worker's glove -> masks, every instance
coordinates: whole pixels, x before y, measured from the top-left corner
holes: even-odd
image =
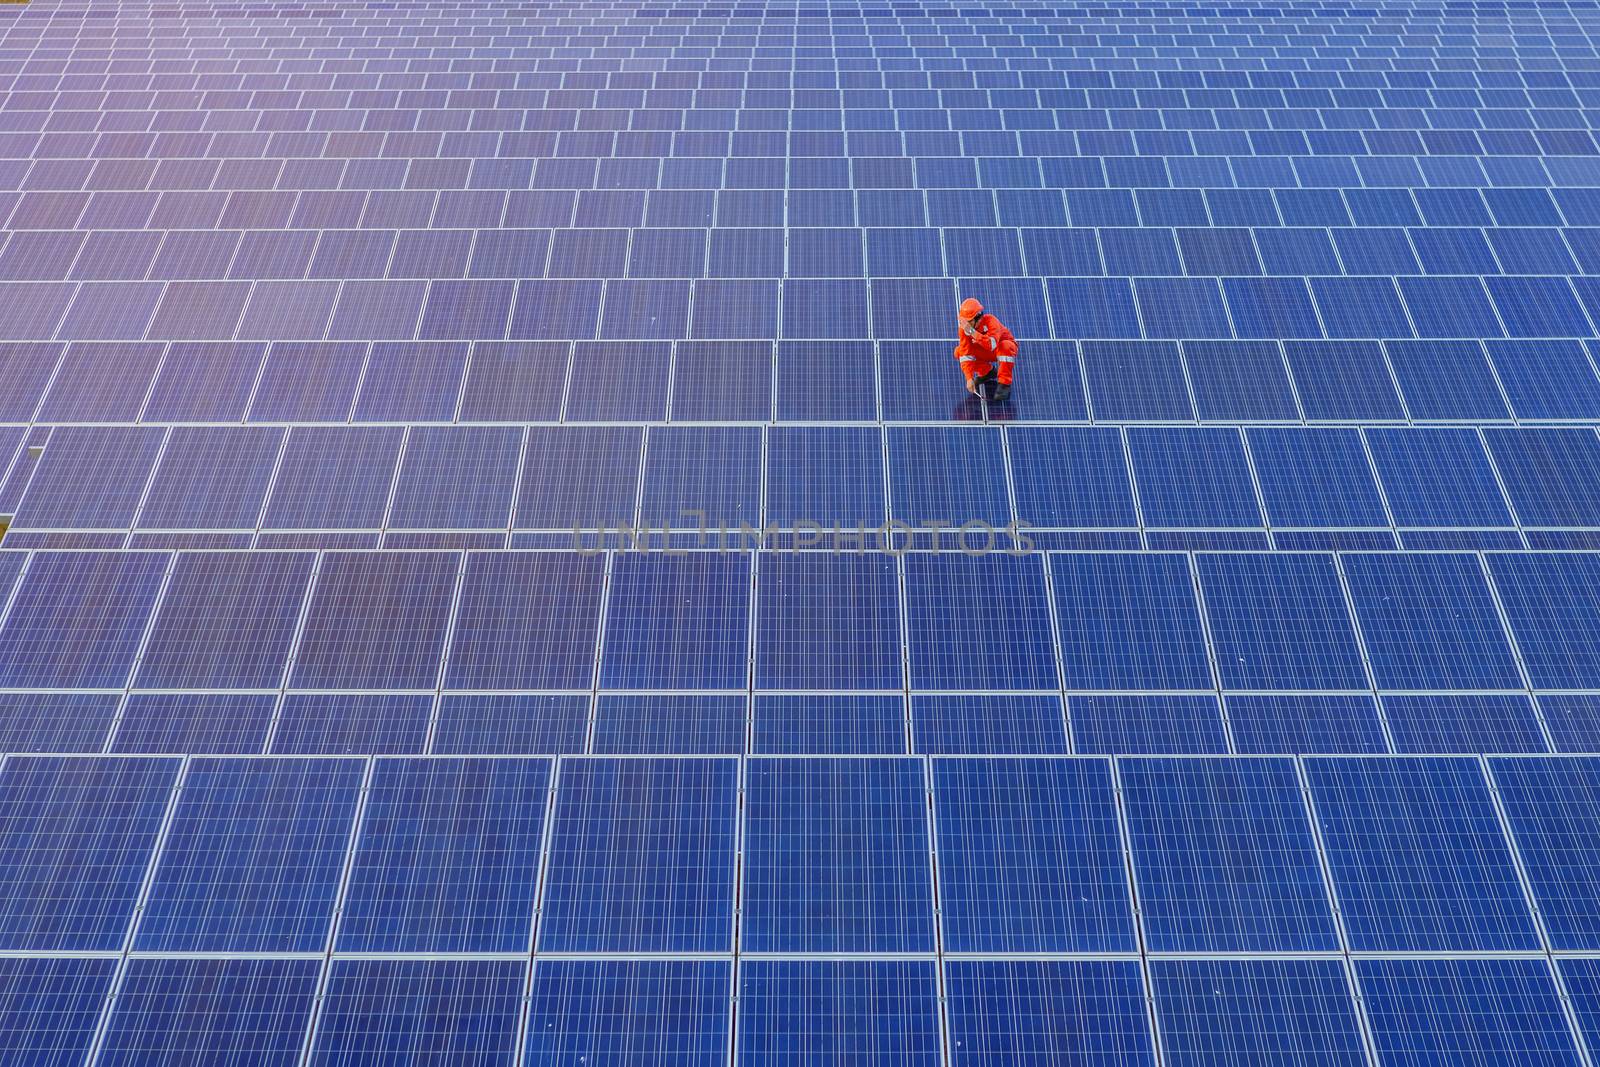
[[[1006,384],[997,384],[992,394],[991,401],[997,403],[1004,402],[1009,396],[1011,389],[1010,385]]]

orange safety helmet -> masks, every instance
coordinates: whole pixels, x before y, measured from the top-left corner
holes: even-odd
[[[984,311],[983,306],[976,298],[968,298],[960,305],[959,312],[959,317],[964,321],[974,319]]]

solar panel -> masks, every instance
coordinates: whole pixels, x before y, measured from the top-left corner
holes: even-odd
[[[892,558],[884,556],[775,554],[761,559],[757,573],[754,685],[760,689],[900,689],[903,683],[898,570]]]
[[[81,1061],[87,1054],[93,1041],[104,1000],[108,994],[117,964],[110,958],[38,957],[0,957],[0,1017],[7,1021],[0,1033],[0,1051],[9,1058],[46,1064],[62,1064]]]
[[[1128,952],[1135,946],[1128,885],[1108,764],[1097,760],[980,759],[937,760],[932,766],[943,943],[950,952]]]
[[[534,965],[528,1008],[524,1055],[537,1062],[559,1062],[576,1058],[636,1067],[665,1060],[700,1067],[727,1062],[731,979],[729,962],[716,960],[541,959]]]
[[[953,556],[911,555],[905,561],[910,683],[914,690],[1053,690],[1058,684],[1044,576],[1037,559],[995,554],[981,557]],[[963,657],[956,655],[959,634],[1004,634],[1004,640]]]
[[[712,952],[728,950],[733,934],[733,881],[738,768],[731,760],[667,758],[649,759],[564,759],[551,833],[549,866],[539,920],[539,949],[550,952]]]
[[[1161,690],[1210,689],[1214,685],[1187,559],[1180,555],[1083,554],[1055,556],[1050,562],[1055,608],[1058,614],[1064,679],[1069,688],[1093,690]]]
[[[362,760],[301,758],[265,760],[197,758],[189,764],[135,938],[135,948],[150,951],[258,952],[321,952],[328,941],[345,854],[350,842],[364,769]]]
[[[131,526],[163,443],[164,431],[153,427],[68,427],[52,432],[52,443],[45,449],[17,509],[15,524],[19,529],[117,529]]]
[[[253,531],[258,525],[284,440],[284,432],[276,427],[179,427],[173,428],[137,513],[137,528],[163,530],[198,529]]]
[[[0,748],[13,753],[101,752],[122,698],[117,693],[30,692],[26,693],[0,693]]]
[[[314,755],[398,754],[421,753],[425,748],[434,699],[431,695],[395,694],[289,694],[282,700],[273,729],[270,749],[272,753]]]
[[[62,553],[37,554],[18,586],[0,632],[0,682],[7,686],[45,689],[122,688],[132,668],[138,646],[170,561],[168,555],[156,553]]]
[[[934,944],[926,791],[921,762],[910,758],[832,758],[760,758],[747,761],[740,946],[746,952],[929,952]],[[818,913],[838,917],[826,925],[813,921]]]
[[[1059,1060],[1117,1067],[1156,1063],[1139,962],[1126,960],[1013,960],[953,960],[946,964],[949,1041],[955,1058],[961,1062]]]
[[[443,685],[454,690],[586,689],[591,685],[605,566],[603,558],[561,554],[470,553],[466,560]]]
[[[1366,1062],[1362,1037],[1345,968],[1337,959],[1161,959],[1150,961],[1150,977],[1166,1062],[1176,1065],[1213,1063],[1262,1064],[1289,1062],[1307,1065],[1358,1065]]]
[[[1536,1064],[1576,1064],[1582,1061],[1571,1029],[1563,1013],[1547,961],[1512,958],[1508,959],[1369,959],[1356,964],[1376,1048],[1386,1063],[1413,1064],[1436,1062],[1442,1057]]]
[[[333,961],[309,1053],[309,1063],[338,1064],[371,1058],[437,1059],[466,1064],[504,1063],[516,1053],[527,964],[519,960],[407,960],[355,959]]]
[[[317,990],[319,961],[312,959],[139,958],[130,960],[107,1024],[100,1061],[123,1064],[168,1060],[247,1059],[252,1062],[278,1064],[294,1062],[301,1053]]]
[[[744,750],[748,700],[744,695],[696,694],[604,695],[596,698],[592,752],[606,754],[739,754]]]
[[[1506,950],[1537,948],[1533,924],[1480,767],[1472,758],[1390,760],[1367,758],[1309,760],[1305,766],[1336,895],[1352,948],[1385,951]]]
[[[789,1062],[797,1056],[818,1057],[837,1063],[890,1062],[931,1067],[942,1062],[935,967],[930,961],[896,961],[760,960],[741,961],[738,979],[740,1005],[737,1054],[741,1063],[759,1064]]]
[[[1125,759],[1119,768],[1146,945],[1154,952],[1197,952],[1330,951],[1339,947],[1317,852],[1292,763],[1279,759],[1243,760]],[[1214,865],[1220,854],[1229,857],[1225,868]]]
[[[396,478],[387,525],[402,529],[506,529],[509,525],[524,437],[519,427],[445,427],[423,426],[411,430]]]
[[[272,689],[281,684],[290,653],[290,647],[311,577],[315,557],[307,553],[181,554],[174,563],[161,606],[152,625],[135,678],[135,686],[148,689]]]
[[[1202,555],[1196,560],[1222,685],[1231,689],[1337,690],[1367,688],[1367,681],[1334,563],[1330,555],[1286,554],[1273,555]]]
[[[11,757],[0,774],[0,856],[4,856],[5,892],[0,899],[0,945],[9,950],[52,951],[119,951],[124,945],[145,871],[151,859],[181,761],[174,759],[90,759],[78,757]]]
[[[441,654],[448,627],[452,595],[456,585],[459,556],[448,553],[343,553],[324,556],[309,602],[289,684],[296,688],[332,688],[433,689],[437,684]]]
[[[662,555],[620,556],[613,562],[599,671],[599,686],[605,689],[690,689],[745,688],[748,674],[748,616],[750,597],[750,560],[739,556],[700,554],[675,557]]]
[[[122,709],[110,750],[121,753],[178,753],[239,755],[263,752],[278,700],[275,694],[189,693],[162,694],[144,693],[131,695]],[[118,702],[114,697],[105,718],[108,724]],[[96,741],[92,750],[99,751],[102,743]]]

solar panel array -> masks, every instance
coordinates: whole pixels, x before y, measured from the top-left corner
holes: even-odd
[[[1600,594],[1600,9],[1587,2],[1186,4],[907,0],[293,0],[36,0],[0,8],[0,1061],[33,1064],[629,1064],[1582,1065],[1600,1053]],[[980,298],[1019,338],[1017,388],[999,404],[962,390],[953,309]]]

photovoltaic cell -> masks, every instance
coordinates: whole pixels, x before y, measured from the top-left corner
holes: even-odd
[[[748,615],[750,600],[750,560],[744,556],[697,554],[685,556],[644,555],[617,556],[613,564],[598,681],[602,689],[745,689],[748,677]]]
[[[388,526],[400,529],[506,529],[509,524],[523,442],[520,427],[444,427],[424,426],[411,429],[396,480]]]
[[[617,695],[600,695],[595,701],[593,752],[601,754],[665,754],[698,755],[737,754],[744,752],[748,701],[745,695],[685,694]]]
[[[335,944],[341,952],[522,952],[529,947],[550,770],[549,761],[537,759],[429,759],[382,760],[375,768]]]
[[[196,529],[253,531],[258,525],[284,439],[283,429],[263,427],[179,427],[173,428],[137,515],[139,529]]]
[[[727,952],[733,931],[733,880],[738,790],[738,765],[729,759],[564,759],[561,768],[539,932],[539,948],[546,952]]]
[[[463,690],[587,689],[593,682],[594,654],[605,566],[602,557],[571,554],[471,553],[467,557],[444,682],[445,688]]]
[[[164,430],[152,427],[85,427],[69,426],[56,429],[38,462],[32,480],[17,509],[14,525],[19,528],[52,529],[124,529],[131,526],[163,444]]]
[[[757,758],[746,763],[741,949],[748,952],[928,952],[934,942],[926,792],[921,761],[903,758]],[[836,917],[836,922],[816,923],[819,913]]]
[[[134,945],[140,950],[224,952],[322,952],[326,944],[363,775],[363,760],[310,758],[265,760],[204,758],[191,761],[156,870]]]
[[[75,553],[37,554],[20,584],[0,632],[0,684],[12,687],[59,689],[88,688],[123,688],[170,559],[165,553]]]
[[[0,1036],[0,1053],[16,1060],[51,1065],[77,1062],[87,1053],[93,1039],[102,1004],[113,977],[116,962],[111,959],[17,957],[0,960],[0,1017],[8,1021]]]
[[[831,1063],[856,1064],[883,1062],[930,1067],[942,1063],[935,966],[931,961],[744,960],[739,970],[738,1058],[742,1064],[784,1064],[820,1057]]]
[[[144,875],[156,846],[164,812],[181,764],[175,759],[56,757],[10,757],[0,775],[0,853],[4,890],[0,897],[0,946],[10,950],[49,951],[118,951],[123,947]]]
[[[290,694],[285,697],[276,718],[270,750],[275,753],[313,755],[406,754],[422,752],[426,746],[429,721],[434,702],[432,694]]]
[[[291,1064],[298,1061],[316,995],[319,961],[311,959],[138,958],[130,961],[109,1019],[100,1062],[122,1064],[243,1060],[264,1064]]]
[[[1247,754],[1302,753],[1384,753],[1388,748],[1376,703],[1370,695],[1256,695],[1238,694],[1225,697],[1231,733],[1238,753]]]
[[[1469,758],[1427,760],[1367,758],[1307,760],[1306,771],[1337,898],[1353,949],[1391,951],[1504,950],[1537,948],[1533,925],[1479,765]]]
[[[1163,959],[1151,961],[1151,980],[1166,1061],[1174,1065],[1295,1063],[1313,1067],[1353,1067],[1367,1062],[1345,967],[1336,959]]]
[[[812,753],[848,755],[891,755],[906,752],[906,721],[905,698],[901,695],[799,695],[765,694],[755,696],[751,716],[751,753],[773,755],[794,755]]]
[[[1038,559],[994,554],[982,557],[914,554],[905,558],[910,680],[913,689],[944,690],[1049,690],[1058,686],[1044,578]],[[965,655],[959,655],[966,635],[983,638]]]
[[[945,964],[949,1035],[952,1063],[975,1064],[1056,1060],[1106,1067],[1130,1067],[1155,1064],[1144,985],[1138,961],[1120,960],[951,960]]]
[[[1590,950],[1600,943],[1600,923],[1595,901],[1600,900],[1600,884],[1590,860],[1596,831],[1600,826],[1600,765],[1593,759],[1570,757],[1557,759],[1495,758],[1489,765],[1505,810],[1510,830],[1552,947],[1557,950]]]
[[[296,626],[311,577],[314,558],[310,553],[188,553],[178,556],[141,658],[134,685],[147,689],[272,689],[281,685]]]
[[[101,752],[121,700],[119,693],[34,692],[30,693],[0,693],[0,752],[25,753]]]
[[[376,529],[382,526],[404,437],[401,427],[328,427],[310,426],[291,429],[261,524],[268,529]]]
[[[773,554],[761,558],[757,573],[755,687],[763,689],[899,689],[903,686],[898,571],[893,558],[885,555]]]
[[[1146,943],[1153,952],[1335,951],[1339,946],[1316,848],[1292,762],[1279,759],[1167,759],[1125,759],[1121,764],[1121,780]],[[1218,856],[1228,856],[1225,866],[1217,866]]]
[[[1211,689],[1213,682],[1187,558],[1181,555],[1071,554],[1055,556],[1050,560],[1065,682],[1070,689],[1137,690]]]
[[[951,952],[1127,952],[1135,945],[1126,872],[1108,763],[1099,760],[980,759],[940,759],[933,763],[934,801],[944,946]]]
[[[1590,607],[1600,593],[1600,560],[1587,555],[1552,554],[1497,554],[1487,557],[1490,573],[1532,684],[1537,688],[1592,689],[1600,678],[1600,628]]]
[[[439,959],[433,960],[348,959],[332,963],[308,1063],[341,1064],[387,1059],[418,1063],[499,1064],[510,1062],[516,1054],[527,963],[520,960]]]
[[[290,681],[293,688],[342,688],[431,689],[436,686],[460,557],[452,553],[338,553],[324,556],[308,607]]]
[[[147,694],[131,694],[121,713],[110,751],[122,753],[252,754],[262,752],[277,704],[277,695],[219,693]],[[118,700],[112,696],[105,718],[108,726]],[[99,751],[102,745],[97,741],[91,751]]]
[[[667,1061],[691,1067],[713,1067],[727,1062],[730,1021],[730,964],[720,960],[541,959],[534,966],[523,1057],[533,1062],[562,1062],[576,1059],[634,1067]]]
[[[1355,964],[1376,1048],[1384,1062],[1406,1065],[1436,1063],[1443,1059],[1547,1065],[1581,1063],[1574,1038],[1563,1012],[1547,961],[1541,959],[1368,959]]]
[[[1366,677],[1332,556],[1288,553],[1276,555],[1201,555],[1197,560],[1205,606],[1223,686],[1229,689],[1337,690],[1367,688]]]

